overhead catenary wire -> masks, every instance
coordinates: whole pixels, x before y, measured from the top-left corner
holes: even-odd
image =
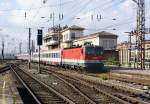
[[[42,7],[41,6],[39,7],[32,7],[31,5],[31,8],[25,8],[27,9],[24,8],[20,9],[22,8],[12,9],[0,9],[0,11],[5,12],[15,11],[13,10],[17,11],[25,11],[32,10],[36,10],[40,8]],[[56,4],[54,5],[46,5],[41,8],[47,8],[47,7],[50,8],[57,7],[61,4]],[[75,0],[69,0],[71,1],[63,2],[61,3],[62,6],[73,2]],[[33,5],[35,3],[34,1]]]
[[[63,22],[72,20],[72,18],[73,20],[76,15],[76,11],[78,13],[84,10],[85,8],[86,10],[86,8],[92,1],[93,0],[89,0],[84,4],[83,4],[82,8],[81,5],[79,9],[78,7],[76,10],[76,8],[72,11],[71,12],[70,16],[67,17],[69,18],[65,18]],[[78,6],[81,4],[81,2],[79,5],[75,4]]]

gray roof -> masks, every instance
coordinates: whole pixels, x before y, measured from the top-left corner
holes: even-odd
[[[74,25],[71,26],[67,29],[75,29],[84,30],[84,28]]]
[[[71,26],[63,30],[62,31],[62,32],[68,30],[84,30],[84,28],[74,25]]]
[[[115,38],[119,37],[115,34],[104,31],[101,32],[97,32],[89,35],[82,36],[84,37],[80,37],[77,39],[84,39],[94,37],[108,38]]]

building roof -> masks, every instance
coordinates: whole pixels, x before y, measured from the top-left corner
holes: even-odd
[[[73,25],[61,31],[64,32],[62,31],[73,30],[84,30],[84,28],[74,25]]]
[[[79,29],[84,30],[84,28],[74,25],[73,24],[70,28],[69,26],[69,29]]]
[[[126,41],[122,42],[117,45],[117,48],[129,48],[130,43]],[[150,40],[145,40],[145,45],[150,45]],[[136,46],[136,43],[132,43],[132,46]],[[147,47],[146,46],[146,48],[147,48]]]
[[[59,35],[59,33],[58,32],[54,32],[52,33],[48,33],[42,38],[45,39],[53,37],[58,37]]]
[[[82,40],[90,38],[98,37],[103,38],[113,38],[113,39],[118,37],[118,36],[112,33],[107,32],[105,31],[101,31],[103,32],[92,33],[94,34],[87,35],[80,37],[74,41],[78,40]]]

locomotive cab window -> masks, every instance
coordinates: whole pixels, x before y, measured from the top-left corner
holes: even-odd
[[[88,55],[102,55],[104,50],[103,49],[102,47],[98,47],[88,46],[90,47],[85,47],[85,54]]]

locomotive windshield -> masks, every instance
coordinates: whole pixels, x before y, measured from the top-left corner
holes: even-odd
[[[94,46],[96,47],[92,46],[87,46],[89,47],[85,47],[85,54],[88,55],[102,55],[104,50],[103,51],[103,47]]]

